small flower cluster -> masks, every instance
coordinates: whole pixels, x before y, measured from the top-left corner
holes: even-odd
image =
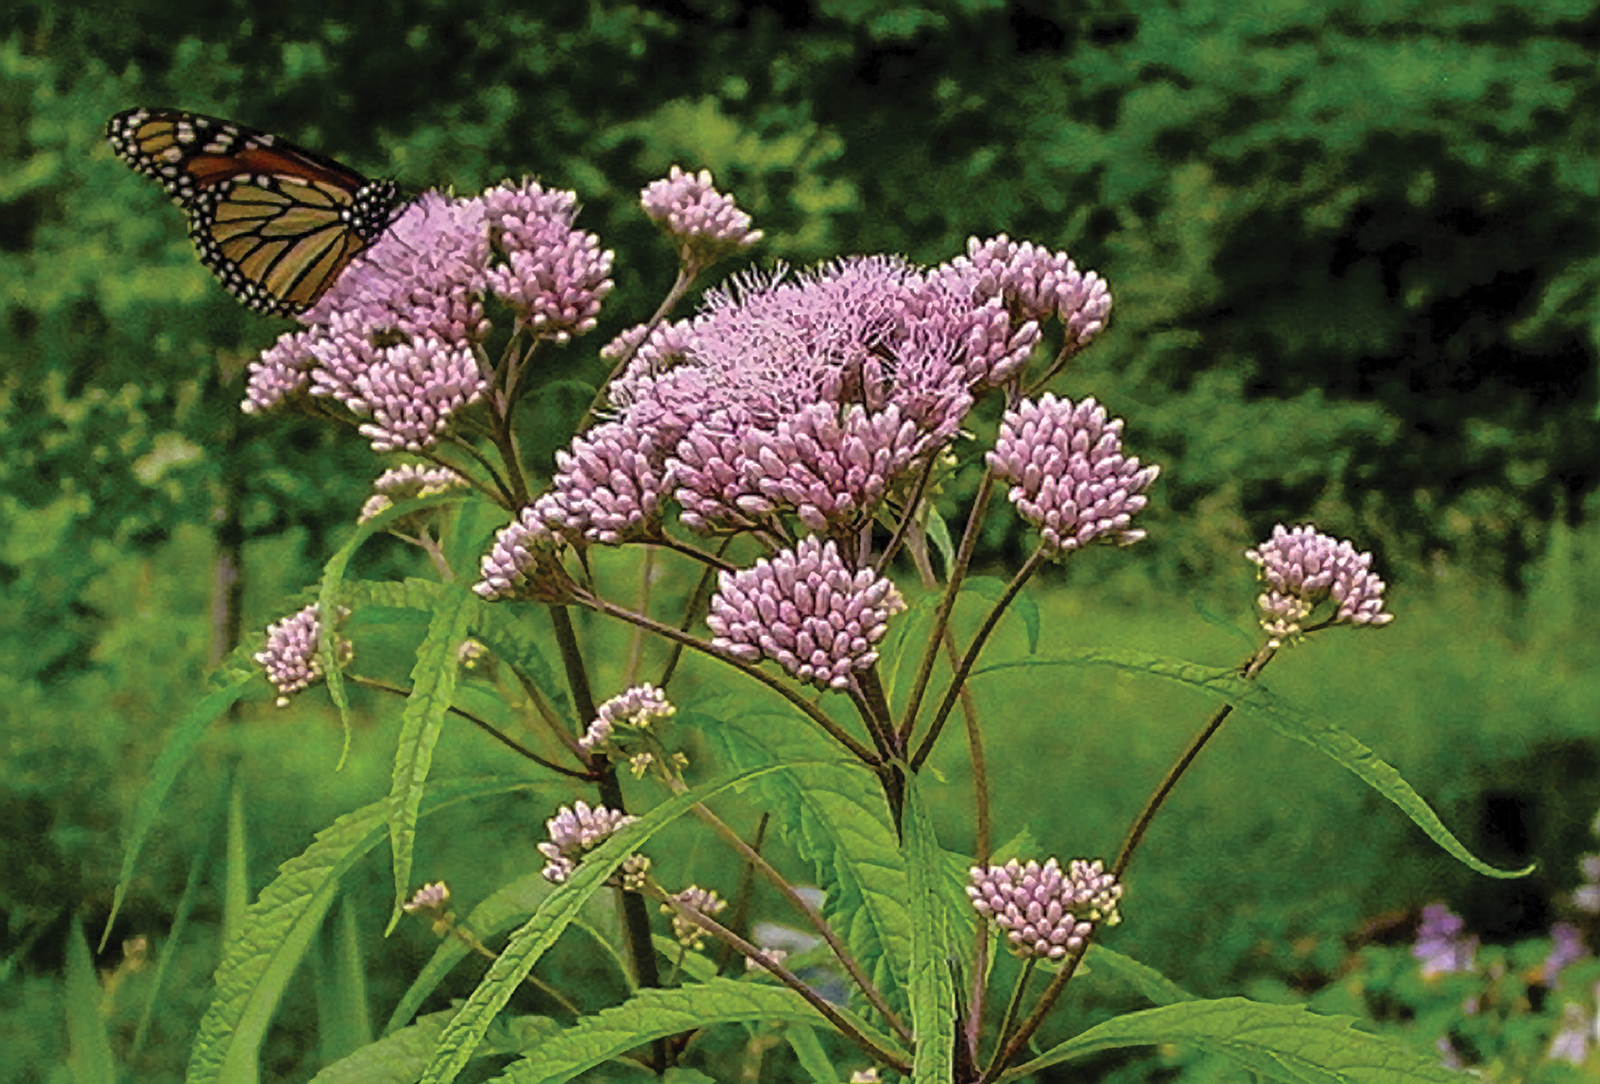
[[[458,199],[430,191],[404,209],[395,222],[340,275],[331,289],[301,317],[307,328],[284,336],[252,365],[243,409],[248,413],[269,409],[289,396],[306,393],[335,400],[361,421],[360,430],[378,451],[429,449],[449,430],[462,409],[480,400],[489,389],[489,374],[481,368],[473,350],[490,332],[483,299],[492,292],[514,311],[519,326],[560,342],[592,328],[601,302],[611,289],[611,253],[600,251],[596,237],[572,228],[577,196],[527,182],[499,186],[476,198]]]
[[[737,207],[733,198],[715,191],[709,171],[686,173],[673,164],[667,177],[653,182],[642,191],[641,204],[646,215],[664,229],[678,245],[680,260],[689,268],[700,269],[754,245],[763,237],[762,231],[751,229],[751,217]]]
[[[1280,524],[1274,527],[1270,540],[1244,555],[1259,568],[1259,576],[1267,588],[1257,599],[1262,628],[1276,640],[1299,634],[1316,606],[1331,598],[1338,609],[1328,623],[1381,626],[1391,622],[1394,615],[1384,612],[1384,582],[1370,571],[1372,554],[1356,551],[1351,544],[1320,533],[1309,525],[1287,529]]]
[[[662,912],[673,916],[672,923],[673,932],[679,943],[690,949],[699,949],[707,932],[690,918],[681,913],[680,908],[686,908],[708,917],[714,917],[723,911],[727,905],[714,889],[703,889],[695,884],[669,897],[680,906],[675,907],[670,903],[664,903],[661,907]]]
[[[432,496],[467,486],[467,481],[450,468],[430,468],[415,464],[405,464],[386,471],[372,483],[373,494],[364,505],[357,520],[363,524],[397,502],[422,497]]]
[[[600,705],[597,714],[578,743],[581,748],[589,753],[608,744],[618,726],[626,729],[647,730],[654,721],[668,719],[676,713],[676,709],[666,698],[666,694],[648,682],[634,687]]]
[[[252,657],[263,668],[267,677],[278,690],[277,707],[287,706],[291,695],[308,687],[324,676],[321,660],[317,656],[317,647],[320,630],[319,607],[314,603],[267,627],[265,648]],[[341,667],[352,657],[352,646],[348,640],[336,641],[336,656]],[[349,614],[342,607],[337,614],[340,621]]]
[[[1072,861],[1064,872],[1053,857],[1041,867],[1035,860],[1023,865],[1014,860],[1003,866],[972,867],[967,893],[976,911],[1002,929],[1017,956],[1059,959],[1083,946],[1097,921],[1113,926],[1120,922],[1118,904],[1124,888],[1099,862]]]
[[[541,874],[551,883],[562,884],[569,878],[584,854],[596,848],[608,837],[624,825],[634,822],[638,818],[600,806],[590,807],[580,799],[571,807],[562,806],[555,816],[545,822],[549,840],[537,844],[537,849],[548,861]]]
[[[556,582],[561,578],[559,566],[554,556],[558,541],[540,519],[536,506],[524,507],[518,518],[497,533],[489,551],[480,561],[480,578],[471,590],[488,601],[525,595],[556,602]]]
[[[1419,961],[1423,977],[1446,973],[1473,971],[1478,939],[1463,937],[1464,920],[1443,904],[1430,904],[1425,906],[1412,953]]]
[[[1014,243],[1004,234],[985,241],[969,238],[966,255],[951,262],[954,271],[974,276],[974,287],[980,296],[1000,296],[1020,319],[1042,321],[1054,316],[1062,322],[1071,341],[1081,348],[1104,327],[1111,309],[1111,296],[1104,280],[1093,272],[1082,273],[1065,253],[1053,252],[1029,242]]]
[[[986,458],[999,479],[1012,485],[1008,496],[1024,520],[1037,527],[1046,553],[1063,554],[1101,538],[1125,546],[1142,538],[1146,532],[1130,528],[1131,518],[1148,503],[1144,493],[1159,474],[1158,466],[1141,467],[1139,459],[1123,455],[1121,444],[1122,419],[1108,419],[1106,410],[1091,397],[1079,403],[1047,393],[1037,402],[1024,401],[1005,413],[996,447]]]
[[[865,669],[878,659],[874,646],[886,632],[888,617],[905,609],[905,603],[892,582],[869,569],[853,571],[842,561],[836,542],[807,537],[794,550],[784,550],[749,569],[719,574],[719,589],[711,602],[707,622],[714,635],[713,648],[750,663],[769,657],[798,679],[836,690],[848,686],[852,672]]]
[[[442,913],[448,906],[450,895],[446,882],[441,881],[428,884],[417,890],[411,899],[402,905],[402,910],[409,914],[415,914],[421,912],[431,912]]]

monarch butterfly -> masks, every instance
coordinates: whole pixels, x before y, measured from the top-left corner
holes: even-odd
[[[134,108],[111,117],[106,135],[115,153],[137,171],[158,180],[189,218],[189,231],[202,261],[234,296],[251,309],[272,315],[292,315],[308,309],[332,284],[351,259],[380,235],[397,216],[398,187],[391,181],[369,181],[354,170],[268,134],[215,118],[179,110]]]

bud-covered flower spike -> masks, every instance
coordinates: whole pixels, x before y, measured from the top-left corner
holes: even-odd
[[[659,528],[664,504],[675,483],[675,470],[668,464],[654,427],[616,421],[603,423],[573,438],[570,450],[556,451],[557,474],[550,490],[535,502],[532,513],[551,531],[572,542],[581,539],[610,546],[649,537]]]
[[[716,192],[709,171],[703,169],[697,174],[685,173],[674,164],[666,178],[652,182],[641,191],[641,204],[646,214],[667,232],[677,244],[680,258],[684,265],[699,271],[754,244],[763,237],[762,230],[751,230],[751,217],[737,207],[733,198]]]
[[[597,236],[571,228],[577,209],[575,192],[543,189],[537,182],[526,181],[519,185],[502,185],[483,194],[489,225],[506,257],[506,263],[489,269],[487,282],[496,294],[516,311],[523,323],[561,343],[594,328],[602,300],[615,288],[611,277],[614,253],[601,250]]]
[[[1053,857],[1042,866],[1031,860],[1024,866],[1014,860],[1003,866],[972,867],[967,893],[975,909],[1005,932],[1014,953],[1021,957],[1060,958],[1081,947],[1098,921],[1113,926],[1121,921],[1117,905],[1123,891],[1121,884],[1102,868],[1101,862],[1072,861],[1064,872]]]
[[[695,911],[709,918],[713,918],[724,910],[727,905],[714,889],[703,889],[695,884],[669,897],[682,907]],[[664,903],[661,907],[662,912],[673,915],[672,924],[673,932],[679,943],[691,949],[698,949],[706,935],[705,930],[669,903]]]
[[[318,605],[314,603],[286,618],[267,627],[266,633],[267,641],[264,649],[252,657],[263,668],[268,678],[278,690],[277,707],[287,706],[291,695],[306,688],[323,677],[323,666],[316,653],[320,626]],[[336,640],[335,653],[341,667],[349,661],[354,650],[348,640]],[[340,608],[337,616],[340,621],[348,615],[348,610]]]
[[[1141,467],[1139,459],[1123,455],[1120,438],[1124,421],[1108,418],[1105,409],[1090,397],[1077,404],[1047,393],[1037,402],[1024,401],[1005,413],[996,447],[986,458],[1000,480],[1011,483],[1009,496],[1021,516],[1039,529],[1043,546],[1051,553],[1066,553],[1099,538],[1127,546],[1143,537],[1146,532],[1129,528],[1131,518],[1148,503],[1144,493],[1159,474],[1159,466]]]
[[[552,883],[561,884],[567,880],[584,854],[596,848],[611,834],[638,818],[600,806],[590,807],[580,799],[573,807],[561,806],[556,816],[546,821],[549,840],[537,844],[537,849],[548,861],[541,874]]]
[[[1317,605],[1331,599],[1338,609],[1323,624],[1386,625],[1394,616],[1383,611],[1385,583],[1370,571],[1371,553],[1357,552],[1351,544],[1320,533],[1308,524],[1291,530],[1275,525],[1270,540],[1245,555],[1260,568],[1258,575],[1267,589],[1257,599],[1263,629],[1276,640],[1299,634]]]
[[[793,550],[785,550],[745,571],[719,574],[719,590],[711,602],[707,623],[715,636],[712,647],[750,663],[770,657],[797,679],[836,689],[847,686],[852,672],[868,668],[878,659],[874,646],[887,630],[887,619],[907,607],[893,583],[867,568],[853,573],[840,557],[836,543],[808,536]]]
[[[556,556],[559,541],[538,517],[535,506],[526,506],[513,522],[498,532],[489,552],[480,561],[480,579],[471,589],[486,601],[525,597],[547,602],[559,602],[566,598],[566,577]]]
[[[397,502],[422,497],[432,496],[467,486],[468,482],[455,471],[445,467],[431,468],[415,464],[406,464],[386,471],[372,483],[373,494],[364,505],[357,521],[363,524]]]
[[[668,702],[664,693],[648,682],[634,687],[600,705],[595,718],[578,744],[586,751],[591,751],[608,743],[617,729],[640,731],[649,730],[654,721],[668,719],[675,714],[676,708]]]

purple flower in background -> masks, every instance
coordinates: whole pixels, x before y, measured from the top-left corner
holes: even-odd
[[[1320,533],[1308,525],[1288,530],[1281,525],[1275,526],[1270,540],[1245,554],[1260,569],[1259,576],[1267,588],[1258,598],[1262,628],[1276,639],[1301,633],[1302,625],[1319,603],[1332,598],[1338,609],[1328,623],[1382,626],[1392,621],[1393,615],[1383,611],[1385,583],[1370,571],[1371,553],[1358,553],[1351,544]]]
[[[1118,902],[1124,890],[1099,862],[1072,861],[1064,872],[1053,857],[1041,867],[1035,860],[1023,865],[1013,860],[1002,866],[972,867],[967,894],[978,913],[1001,927],[1017,956],[1059,959],[1082,946],[1096,923],[1119,924]]]
[[[634,822],[638,818],[600,806],[590,807],[580,799],[571,807],[561,806],[556,815],[545,823],[549,839],[538,844],[537,849],[548,861],[541,874],[554,884],[565,883],[584,854],[598,847],[607,838],[624,825]]]
[[[645,213],[671,236],[678,245],[679,255],[684,264],[697,271],[753,245],[763,237],[762,231],[751,229],[751,217],[737,207],[733,198],[715,191],[709,171],[685,173],[673,164],[667,177],[653,182],[641,191],[641,204]]]
[[[1600,914],[1600,854],[1592,854],[1580,857],[1580,869],[1583,875],[1583,881],[1573,893],[1572,901],[1574,906],[1580,910],[1590,914]]]
[[[1558,985],[1560,972],[1568,965],[1589,955],[1580,930],[1570,923],[1556,922],[1551,927],[1550,932],[1553,943],[1552,949],[1541,965],[1541,976],[1545,984],[1553,987]]]
[[[1037,402],[1024,401],[1005,413],[995,450],[987,457],[998,478],[1011,484],[1009,496],[1021,516],[1040,530],[1041,544],[1051,553],[1069,552],[1099,538],[1128,546],[1146,533],[1129,527],[1132,516],[1146,505],[1144,493],[1160,472],[1158,466],[1141,467],[1139,459],[1123,455],[1120,439],[1123,420],[1107,418],[1106,410],[1091,398],[1076,404],[1047,393]]]
[[[770,657],[797,679],[836,689],[848,686],[851,672],[865,669],[878,659],[874,646],[887,630],[887,619],[906,607],[893,583],[868,569],[853,572],[841,559],[836,542],[807,537],[793,550],[785,550],[745,571],[719,574],[719,591],[712,599],[707,623],[714,634],[713,647],[747,663]]]
[[[1582,1065],[1587,1058],[1594,1039],[1594,1024],[1582,1007],[1573,1003],[1563,1005],[1560,1026],[1552,1038],[1546,1057],[1553,1061],[1564,1061],[1576,1066]]]
[[[1000,297],[1019,320],[1043,321],[1053,316],[1061,320],[1071,340],[1082,347],[1105,326],[1113,302],[1103,279],[1093,272],[1082,273],[1064,251],[1054,253],[1028,242],[1015,243],[1003,234],[987,240],[969,239],[966,255],[950,262],[948,272],[969,281],[978,297]]]
[[[291,695],[308,687],[323,677],[323,666],[317,655],[317,645],[320,628],[318,605],[314,603],[267,627],[265,648],[253,656],[280,694],[276,702],[279,707],[287,706]],[[351,658],[352,647],[349,641],[336,641],[336,654],[341,667]],[[340,619],[347,615],[347,611],[340,610]]]
[[[1424,908],[1412,954],[1421,964],[1421,971],[1424,977],[1445,973],[1473,971],[1478,941],[1477,937],[1463,938],[1464,920],[1453,913],[1444,904],[1430,904]]]

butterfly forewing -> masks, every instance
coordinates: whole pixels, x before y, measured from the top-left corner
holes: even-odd
[[[107,123],[107,136],[115,152],[137,171],[158,180],[189,216],[190,233],[202,259],[227,289],[248,306],[262,312],[287,315],[304,311],[328,289],[352,258],[381,234],[394,218],[398,192],[390,181],[371,182],[347,167],[273,136],[218,119],[177,110],[133,109],[116,115]]]

